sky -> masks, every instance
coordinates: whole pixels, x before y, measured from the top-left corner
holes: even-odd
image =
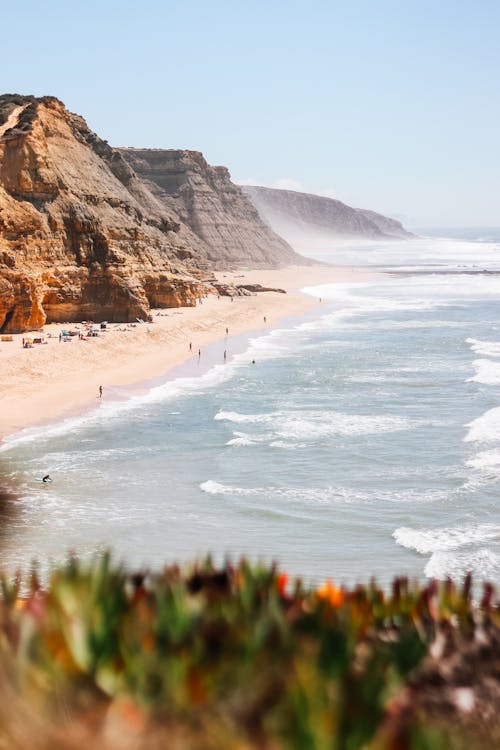
[[[58,96],[70,110],[83,115],[92,129],[112,145],[202,150],[209,163],[227,165],[235,182],[283,187],[331,196],[357,207],[370,208],[402,220],[409,227],[500,226],[500,2],[496,0],[376,0],[208,0],[158,0],[69,3],[58,0],[29,0],[2,5],[2,61],[0,84],[1,92]]]

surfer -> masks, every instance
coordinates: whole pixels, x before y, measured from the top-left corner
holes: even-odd
[[[47,474],[42,478],[42,482],[45,483],[52,482],[52,480],[49,474]]]

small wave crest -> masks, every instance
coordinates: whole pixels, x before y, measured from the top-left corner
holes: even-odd
[[[477,354],[487,357],[500,357],[500,342],[496,341],[495,342],[479,340],[474,338],[467,338],[466,343],[470,344],[471,350]]]
[[[262,438],[260,439],[251,436],[245,433],[235,431],[233,434],[235,436],[227,442],[226,445],[231,446],[238,446],[238,447],[254,445],[262,442]]]
[[[494,407],[486,412],[476,419],[471,422],[464,425],[469,428],[468,432],[464,438],[464,442],[490,442],[500,440],[500,407]]]
[[[447,551],[440,551],[433,553],[424,570],[425,575],[430,578],[445,579],[449,577],[459,579],[471,572],[476,580],[497,580],[500,573],[500,555],[488,549],[483,548],[475,551],[454,553]]]
[[[255,496],[302,503],[351,504],[360,504],[405,503],[420,504],[438,502],[443,502],[448,496],[446,492],[434,490],[430,490],[426,492],[417,492],[409,490],[379,491],[372,491],[340,486],[314,487],[305,488],[297,487],[272,486],[252,487],[248,488],[228,485],[209,479],[199,485],[202,491],[212,495]]]
[[[468,379],[467,382],[477,382],[486,385],[496,385],[500,384],[500,362],[496,362],[486,359],[477,359],[472,363],[477,373]]]
[[[451,550],[488,541],[500,539],[500,526],[492,524],[483,524],[475,526],[460,526],[431,529],[415,529],[408,527],[401,527],[395,530],[392,535],[398,544],[408,549],[414,550],[423,555],[433,554],[433,553]]]
[[[471,468],[482,471],[494,473],[497,477],[500,470],[500,448],[496,448],[489,450],[480,452],[473,458],[466,462],[466,465]]]
[[[214,421],[227,421],[237,423],[270,423],[281,413],[257,414],[244,414],[232,411],[226,411],[220,410],[214,417]]]
[[[266,497],[270,495],[276,498],[321,503],[330,502],[336,491],[332,488],[292,488],[275,486],[246,488],[226,485],[213,480],[207,480],[199,485],[201,490],[206,493],[212,495],[231,495],[251,497],[253,496]]]
[[[273,440],[273,436],[266,434],[258,436],[252,436],[246,433],[235,431],[232,438],[226,442],[226,446],[244,447],[260,445],[264,443],[268,443],[270,447],[290,450],[294,450],[298,448],[303,448],[307,447],[308,443],[289,442],[281,440]]]
[[[297,439],[301,440],[322,438],[330,435],[351,436],[358,436],[412,429],[417,425],[406,418],[392,415],[367,415],[349,414],[338,412],[312,411],[297,412],[285,411],[251,414],[221,410],[213,417],[217,421],[227,421],[239,424],[262,424],[271,426],[273,431],[273,438]]]

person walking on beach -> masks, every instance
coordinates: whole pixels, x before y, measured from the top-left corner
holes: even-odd
[[[189,351],[192,351],[192,342],[190,342],[189,345]]]
[[[99,387],[99,398],[102,398],[103,388],[101,384]]]

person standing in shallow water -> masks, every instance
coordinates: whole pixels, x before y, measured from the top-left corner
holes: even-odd
[[[103,388],[101,384],[99,387],[99,398],[102,398]]]

